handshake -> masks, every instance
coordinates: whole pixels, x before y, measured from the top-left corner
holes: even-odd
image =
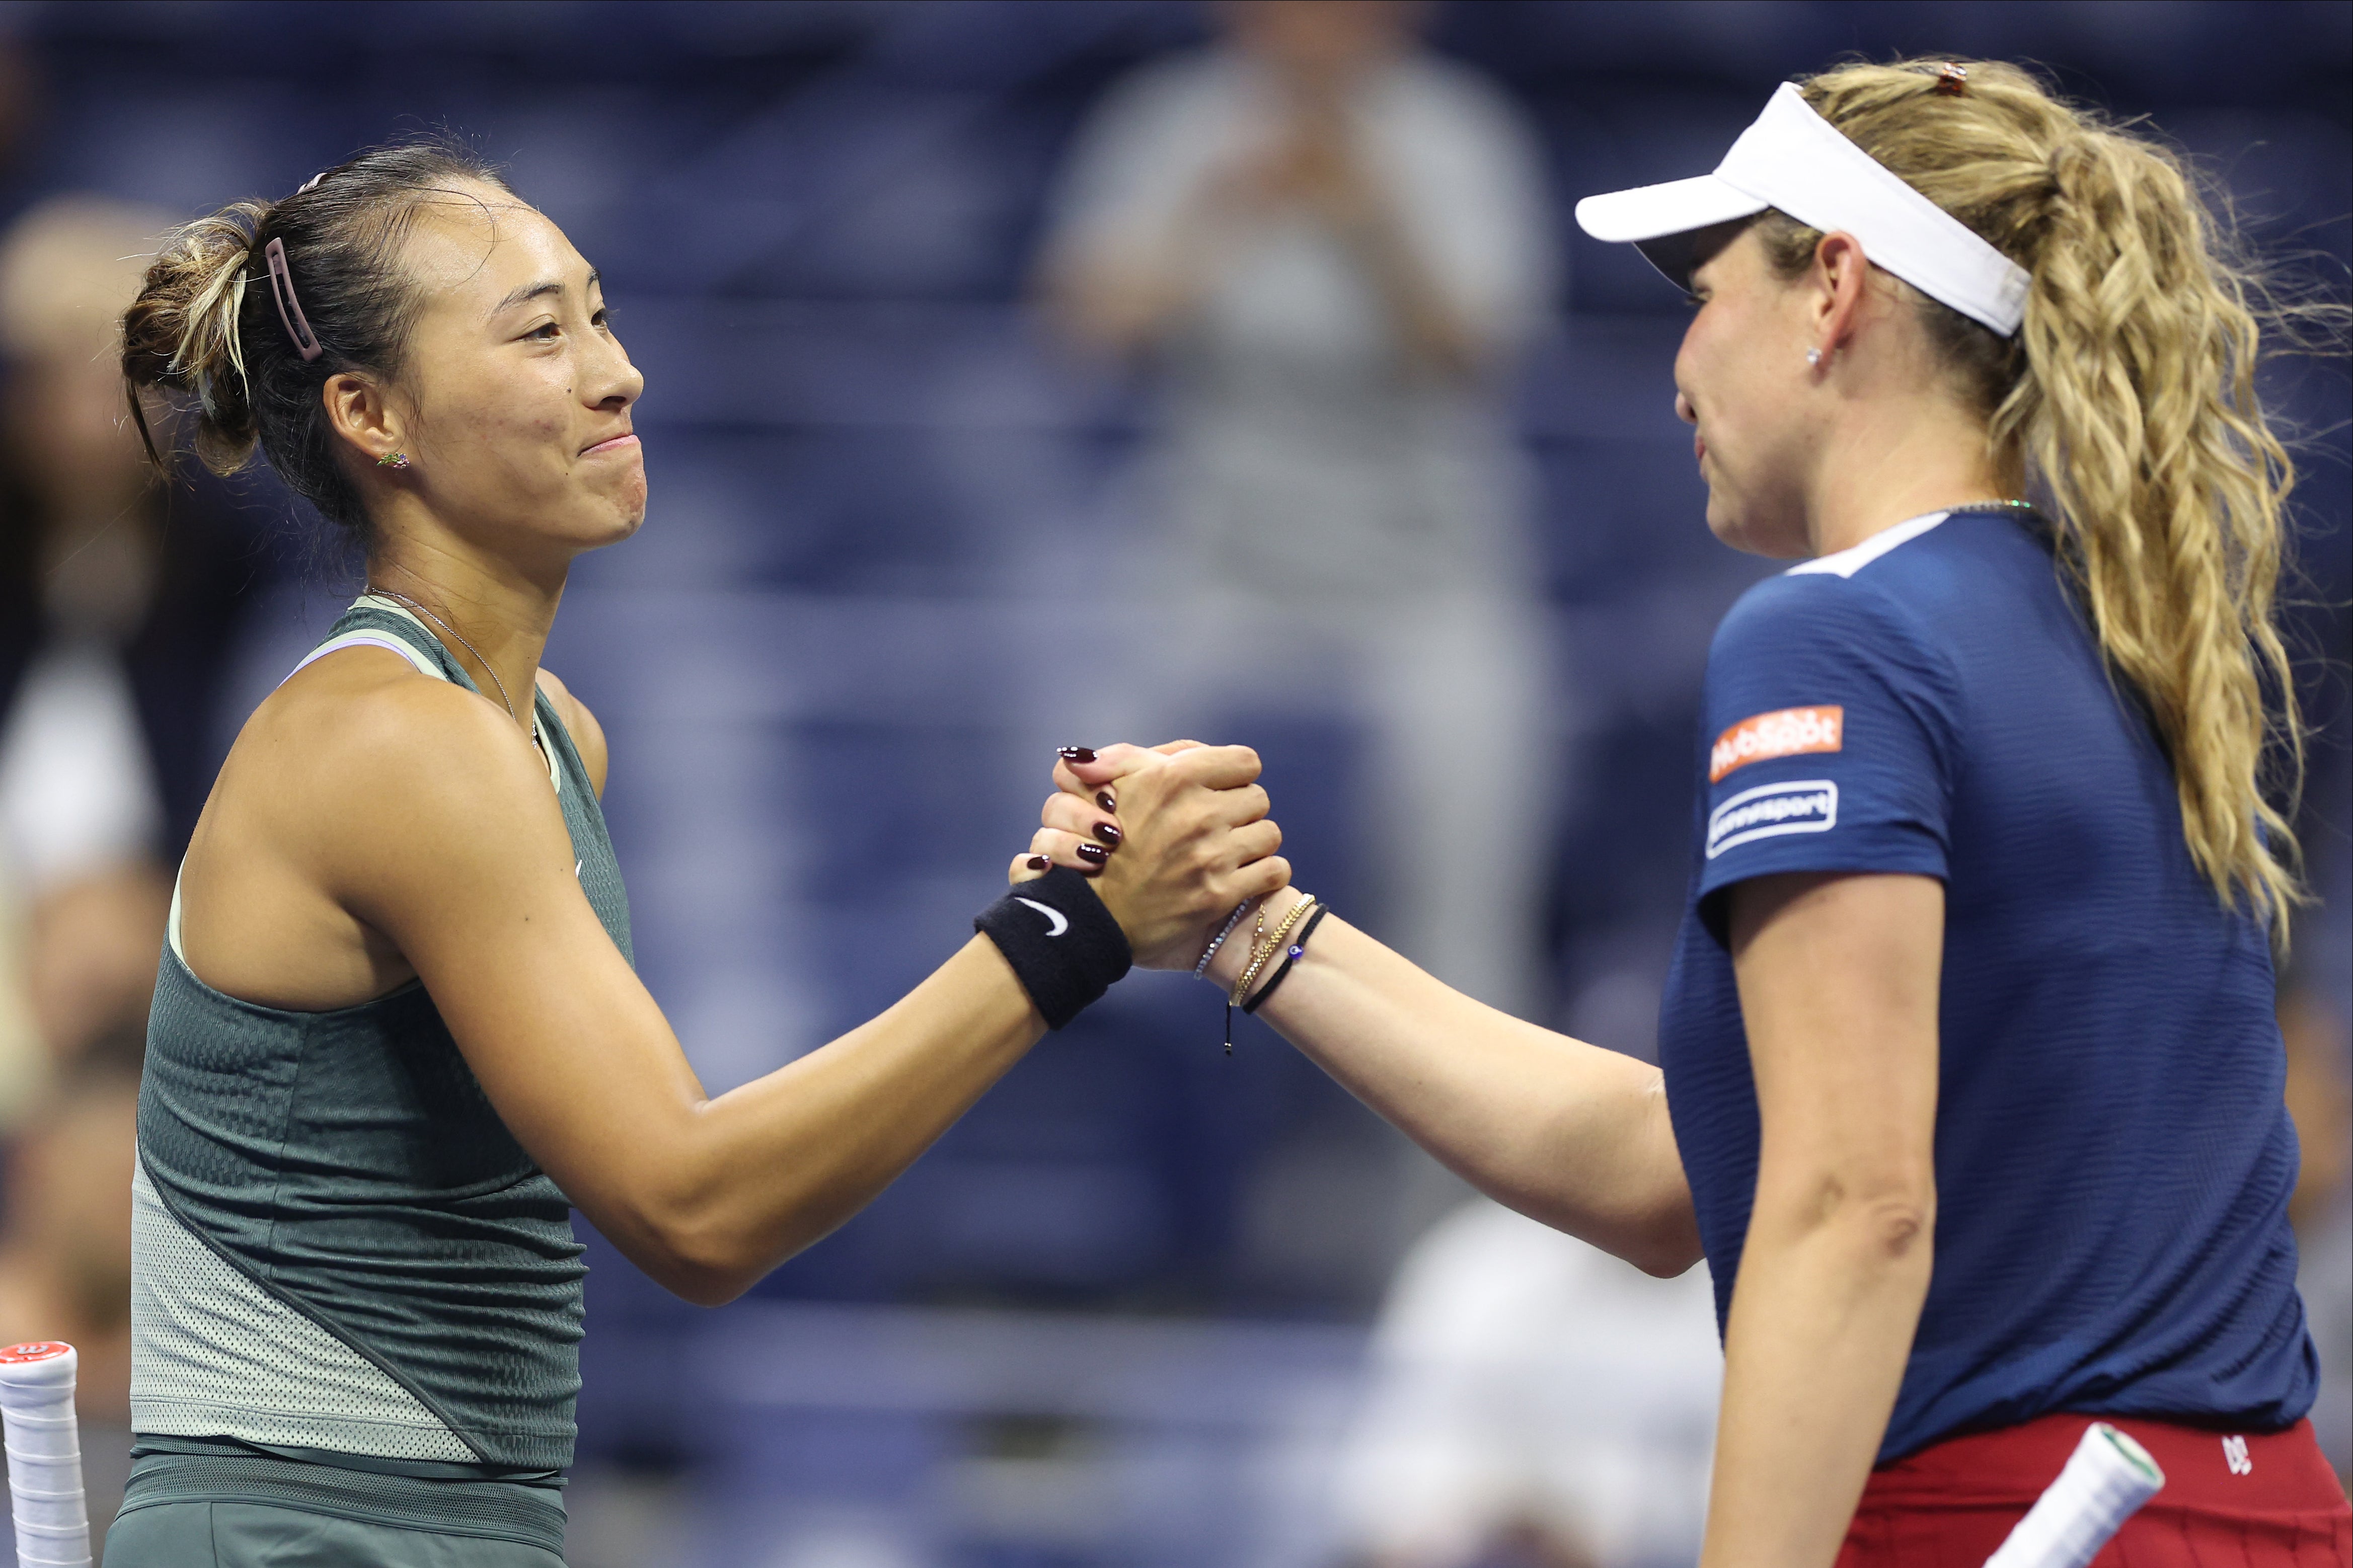
[[[1256,753],[1245,746],[1212,747],[1183,740],[1155,747],[1063,748],[1053,774],[1056,790],[1041,809],[1041,825],[1026,853],[1014,858],[1009,875],[1016,884],[1042,876],[1059,864],[1092,879],[1096,894],[1125,934],[1136,964],[1154,969],[1191,970],[1216,932],[1239,904],[1274,893],[1289,884],[1290,866],[1280,855],[1282,831],[1269,816],[1270,798],[1256,782],[1261,767]]]

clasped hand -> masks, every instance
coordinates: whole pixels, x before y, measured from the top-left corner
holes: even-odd
[[[1250,748],[1177,742],[1149,749],[1123,744],[1093,752],[1073,747],[1054,768],[1055,793],[1047,799],[1029,852],[1014,860],[1010,876],[1016,883],[1044,873],[1050,863],[1072,868],[1094,879],[1097,894],[1125,932],[1138,966],[1189,970],[1214,931],[1238,903],[1274,892],[1289,882],[1291,867],[1279,854],[1282,831],[1268,816],[1269,798],[1257,783],[1261,761]]]

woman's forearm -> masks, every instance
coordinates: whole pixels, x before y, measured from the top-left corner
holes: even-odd
[[[1592,1243],[1655,1274],[1679,1273],[1700,1257],[1695,1223],[1657,1069],[1630,1058],[1574,1040],[1503,1014],[1453,990],[1337,918],[1327,918],[1315,931],[1311,956],[1297,965],[1259,1015],[1345,1086],[1472,1184],[1507,1205]],[[1229,946],[1246,950],[1250,928],[1245,926]]]
[[[1045,1026],[1010,968],[986,936],[978,936],[879,1017],[776,1071],[664,1120],[667,1131],[638,1157],[650,1156],[619,1214],[592,1216],[621,1232],[615,1240],[672,1290],[707,1305],[731,1299],[785,1259],[832,1232],[902,1173],[1041,1037]]]
[[[1834,1179],[1778,1183],[1766,1172],[1740,1265],[1727,1334],[1725,1380],[1703,1568],[1831,1568],[1869,1475],[1898,1391],[1929,1283],[1934,1205],[1915,1194],[1843,1191]]]

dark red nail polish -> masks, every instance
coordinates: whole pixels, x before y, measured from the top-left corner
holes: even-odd
[[[1122,843],[1124,836],[1116,825],[1109,823],[1097,823],[1092,829],[1095,837],[1107,846],[1115,848]]]
[[[1080,844],[1075,850],[1079,857],[1098,867],[1107,864],[1111,851],[1103,846],[1092,844]]]
[[[1106,789],[1099,792],[1095,797],[1096,804],[1104,811],[1116,813],[1116,797],[1111,790]]]
[[[1031,855],[1025,863],[1029,869],[1042,871],[1050,869],[1052,864],[1049,857],[1042,855]]]
[[[1082,746],[1066,746],[1059,748],[1058,754],[1066,761],[1076,763],[1091,763],[1096,760],[1096,752],[1092,748]]]

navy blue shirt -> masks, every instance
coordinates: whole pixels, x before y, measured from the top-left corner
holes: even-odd
[[[1961,512],[1921,518],[1758,584],[1727,616],[1711,647],[1704,703],[1704,776],[1693,889],[1662,1016],[1661,1048],[1670,1106],[1724,1320],[1728,1311],[1757,1184],[1759,1116],[1724,921],[1724,889],[1756,875],[1788,872],[1915,873],[1945,885],[1934,1278],[1881,1455],[1892,1459],[1948,1435],[2062,1411],[2184,1418],[2266,1431],[2292,1425],[2312,1404],[2318,1370],[2295,1285],[2296,1253],[2284,1212],[2299,1157],[2283,1100],[2284,1060],[2265,931],[2223,903],[2187,852],[2172,771],[2143,712],[2112,680],[2031,514]]]

